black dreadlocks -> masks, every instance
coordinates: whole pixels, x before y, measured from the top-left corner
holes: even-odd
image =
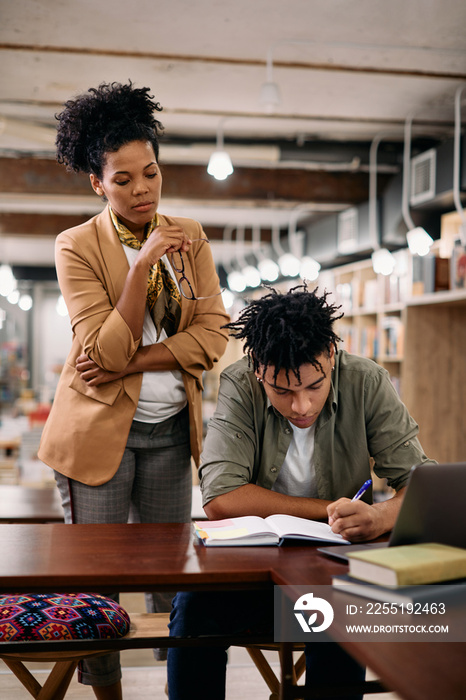
[[[293,372],[300,382],[299,369],[301,365],[309,363],[322,371],[322,367],[317,358],[324,353],[328,354],[333,346],[337,350],[336,344],[340,339],[333,330],[333,323],[344,315],[338,313],[339,306],[327,303],[328,292],[324,292],[322,296],[317,296],[317,289],[309,292],[306,285],[300,285],[283,294],[268,286],[270,293],[257,300],[251,302],[240,314],[238,319],[223,326],[230,330],[232,336],[245,341],[244,346],[255,371],[262,367],[263,374],[269,365],[274,367],[274,380],[282,369]]]

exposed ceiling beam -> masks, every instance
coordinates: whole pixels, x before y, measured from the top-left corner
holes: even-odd
[[[3,235],[14,235],[44,237],[55,237],[61,232],[67,229],[85,222],[90,217],[85,215],[38,214],[36,213],[0,213],[0,233]]]
[[[125,58],[186,63],[204,63],[249,66],[253,67],[266,66],[266,60],[201,55],[169,54],[164,54],[148,51],[127,51],[120,49],[99,49],[95,48],[30,44],[0,43],[0,51],[9,51],[41,53],[72,54]],[[287,61],[273,60],[276,68],[295,70],[312,70],[337,72],[350,72],[419,78],[419,77],[444,79],[465,80],[466,74],[458,72],[404,69],[354,65],[348,64]],[[458,50],[459,54],[464,53]]]
[[[208,175],[204,166],[192,165],[164,164],[163,169],[163,191],[164,197],[202,202],[208,200],[230,200],[236,203],[252,200],[263,205],[281,202],[305,202],[358,204],[368,199],[368,172],[343,172],[303,171],[294,169],[254,168],[238,168],[226,181],[216,181]],[[53,160],[38,158],[0,158],[0,192],[7,193],[90,195],[92,191],[88,176],[69,172]],[[379,186],[382,190],[387,180],[387,175],[379,175]]]
[[[80,225],[89,219],[88,215],[39,214],[35,213],[0,213],[0,234],[4,236],[11,236],[55,238],[59,233],[72,227]],[[224,228],[217,226],[204,225],[203,229],[210,240],[222,240],[224,236]],[[271,243],[271,229],[261,227],[261,242]],[[245,241],[252,241],[252,228],[245,228]]]

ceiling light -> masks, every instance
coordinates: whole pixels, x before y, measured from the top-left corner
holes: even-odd
[[[407,240],[410,252],[422,256],[427,255],[433,243],[432,237],[420,226],[416,227],[410,215],[408,202],[409,196],[410,174],[409,169],[411,146],[411,135],[413,116],[412,114],[405,119],[404,136],[403,172],[402,203],[402,215],[408,230],[407,236]]]
[[[222,298],[225,308],[225,309],[229,309],[233,306],[235,299],[235,297],[233,293],[228,289],[224,289],[222,292]]]
[[[299,273],[301,278],[306,280],[313,281],[317,279],[321,266],[316,260],[309,256],[304,256],[301,262],[300,269]]]
[[[374,137],[371,143],[369,157],[369,232],[372,240],[373,252],[371,256],[373,269],[376,274],[390,275],[394,272],[396,265],[396,260],[389,250],[381,247],[382,237],[379,230],[379,223],[377,200],[377,158],[378,148],[381,140],[391,133],[386,131],[378,134]]]
[[[274,281],[279,277],[280,271],[279,266],[273,260],[268,258],[264,258],[258,262],[258,269],[262,280],[270,282]]]
[[[460,216],[461,224],[459,227],[459,237],[463,244],[466,244],[466,215],[461,201],[460,192],[461,135],[461,96],[466,85],[462,84],[457,88],[455,96],[455,120],[454,143],[454,156],[453,189],[453,194],[455,206]]]
[[[233,173],[233,167],[231,159],[228,153],[224,150],[223,135],[223,131],[222,126],[225,119],[221,119],[217,129],[216,149],[210,157],[207,169],[208,174],[219,180],[223,180]]]
[[[227,284],[231,291],[236,292],[243,292],[246,288],[246,282],[243,276],[240,272],[233,270],[227,276]]]
[[[381,274],[386,276],[391,275],[395,268],[396,262],[394,257],[388,249],[384,248],[379,248],[373,252],[371,256],[373,269],[376,274]]]
[[[16,289],[15,289],[8,294],[7,299],[8,302],[14,305],[18,303],[20,296],[20,292]]]
[[[242,269],[241,272],[245,280],[247,286],[252,287],[258,287],[261,283],[261,277],[258,269],[252,265],[248,265]]]
[[[273,45],[270,46],[267,54],[266,67],[266,81],[262,84],[260,94],[260,103],[266,112],[270,114],[275,112],[277,107],[280,105],[281,101],[280,91],[278,85],[273,79]]]
[[[407,239],[410,252],[417,255],[424,256],[428,254],[433,243],[434,242],[431,236],[421,227],[415,227],[407,233]]]
[[[233,166],[230,157],[226,151],[222,150],[215,150],[210,157],[207,170],[208,174],[219,180],[224,180],[233,173]]]
[[[12,271],[12,268],[7,264],[2,264],[0,267],[0,295],[7,297],[16,287],[17,283]]]
[[[281,274],[284,276],[294,277],[299,275],[301,262],[293,254],[289,253],[284,253],[278,260],[278,264],[280,268]]]
[[[64,317],[68,315],[68,311],[65,303],[63,295],[59,295],[56,305],[56,311],[58,315]]]
[[[31,309],[33,305],[33,301],[31,296],[28,294],[22,294],[20,297],[18,304],[20,308],[24,311],[27,311]]]
[[[281,98],[279,89],[278,84],[272,81],[270,82],[264,82],[261,87],[260,96],[260,103],[264,109],[266,113],[270,114],[274,113],[281,102]]]

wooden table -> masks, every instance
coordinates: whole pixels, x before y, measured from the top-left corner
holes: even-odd
[[[448,642],[369,642],[339,642],[344,649],[363,665],[372,669],[385,685],[407,700],[437,700],[441,698],[448,700],[464,700],[466,696],[466,666],[465,661],[466,643]],[[314,549],[313,553],[302,557],[300,562],[296,562],[293,573],[288,567],[278,567],[272,574],[275,585],[290,586],[314,585],[321,582],[325,571],[330,571],[333,567],[324,555],[320,555]],[[292,685],[284,682],[286,698],[294,698]],[[319,573],[315,581],[313,573],[314,566],[318,567]],[[353,597],[353,603],[363,600]],[[342,565],[346,574],[347,566]]]
[[[180,590],[259,589],[274,585],[330,585],[332,575],[346,572],[346,565],[322,556],[311,545],[287,547],[249,547],[209,549],[193,543],[192,525],[188,524],[124,525],[6,524],[0,526],[0,592],[52,591],[135,591],[176,589]],[[341,645],[359,661],[371,667],[386,684],[408,700],[463,700],[466,696],[466,644],[450,643],[366,643],[346,642]]]
[[[59,494],[57,488],[36,488],[19,485],[0,485],[0,523],[32,523],[63,522],[64,516]]]
[[[191,524],[70,525],[60,524],[5,524],[0,527],[0,591],[73,591],[133,591],[177,589],[187,590],[198,589],[261,588],[274,583],[273,570],[288,571],[289,577],[305,558],[312,558],[313,583],[329,583],[331,574],[344,573],[346,566],[322,557],[311,547],[247,547],[210,549],[196,543]]]

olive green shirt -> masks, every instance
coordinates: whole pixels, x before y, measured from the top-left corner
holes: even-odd
[[[387,479],[388,485],[397,490],[405,486],[412,466],[428,461],[417,438],[418,426],[399,397],[390,380],[388,372],[373,361],[338,350],[330,391],[325,405],[316,422],[314,462],[318,498],[332,500],[342,497],[352,498],[364,482],[371,477],[370,456],[374,461],[374,470],[377,476]],[[221,375],[217,408],[209,424],[201,459],[200,476],[204,505],[216,497],[249,483],[271,489],[283,464],[292,436],[292,429],[289,423],[271,404],[245,357],[227,368]],[[372,493],[369,489],[363,498],[372,503]]]

